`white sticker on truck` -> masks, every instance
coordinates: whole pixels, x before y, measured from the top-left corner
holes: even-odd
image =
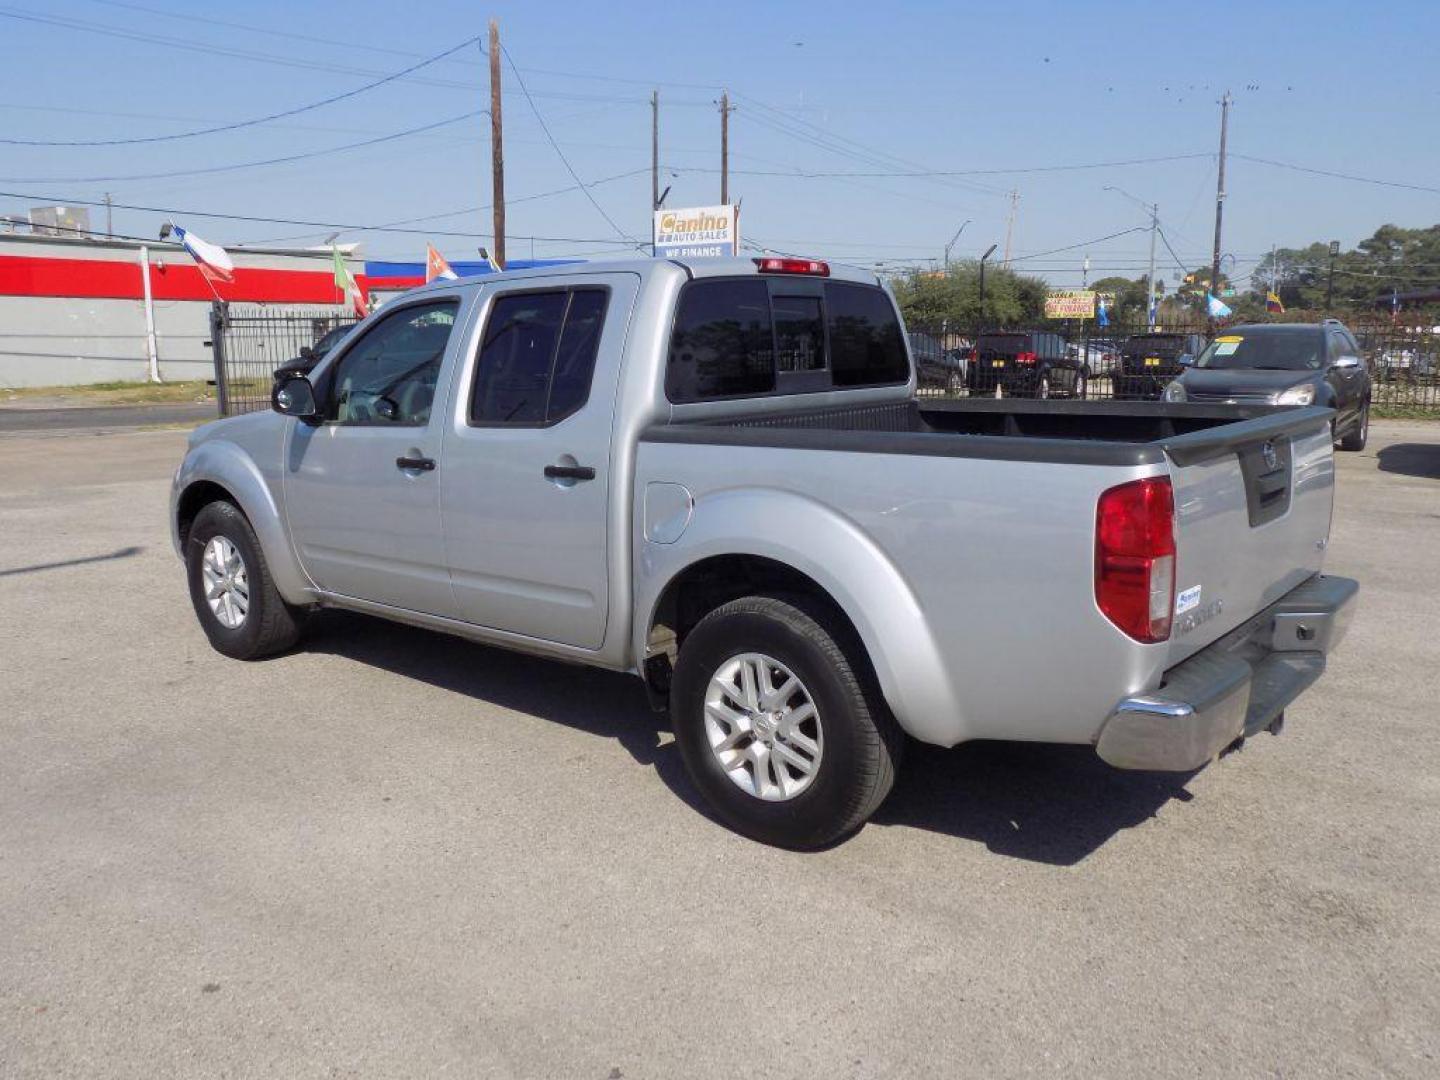
[[[1200,602],[1203,587],[1197,585],[1181,592],[1177,595],[1175,613],[1182,614],[1198,606]]]

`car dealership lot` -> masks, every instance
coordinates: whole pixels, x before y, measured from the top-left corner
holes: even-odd
[[[762,848],[707,820],[636,681],[530,659],[356,616],[322,615],[302,652],[246,665],[214,655],[194,619],[164,523],[169,476],[184,446],[181,432],[3,437],[0,451],[0,665],[6,691],[0,741],[0,1076],[410,1075],[632,1077],[1036,1075],[1432,1076],[1440,1065],[1440,744],[1433,725],[1440,684],[1440,425],[1374,422],[1369,451],[1337,456],[1341,477],[1329,569],[1361,580],[1360,612],[1328,675],[1290,711],[1288,728],[1191,777],[1114,773],[1083,749],[977,745],[946,752],[913,746],[894,796],[858,837],[807,856]]]

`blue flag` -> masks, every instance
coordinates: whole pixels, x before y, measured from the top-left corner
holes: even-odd
[[[1216,318],[1224,318],[1232,315],[1232,309],[1225,304],[1212,293],[1207,293],[1207,311],[1210,316]]]
[[[1100,295],[1097,300],[1097,322],[1099,327],[1107,327],[1109,324],[1109,320],[1106,302],[1104,296]]]

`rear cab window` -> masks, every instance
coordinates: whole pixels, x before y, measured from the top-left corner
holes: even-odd
[[[666,397],[677,403],[743,397],[823,391],[838,388],[902,384],[910,378],[910,364],[899,320],[889,296],[878,287],[846,282],[757,277],[704,279],[688,283],[681,292],[671,339],[666,377]]]

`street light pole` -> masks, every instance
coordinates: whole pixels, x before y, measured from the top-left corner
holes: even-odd
[[[1129,199],[1148,211],[1151,217],[1147,301],[1147,325],[1153,329],[1155,323],[1156,287],[1156,242],[1158,231],[1158,203],[1147,203],[1126,191],[1115,186],[1107,185],[1104,190],[1112,191]]]
[[[992,243],[980,258],[979,267],[979,313],[980,329],[983,330],[985,319],[985,302],[986,298],[985,285],[985,273],[987,261],[999,245]]]
[[[943,268],[947,274],[950,266],[950,258],[951,250],[958,241],[964,230],[971,223],[971,219],[967,219],[959,228],[952,238],[944,247]]]

